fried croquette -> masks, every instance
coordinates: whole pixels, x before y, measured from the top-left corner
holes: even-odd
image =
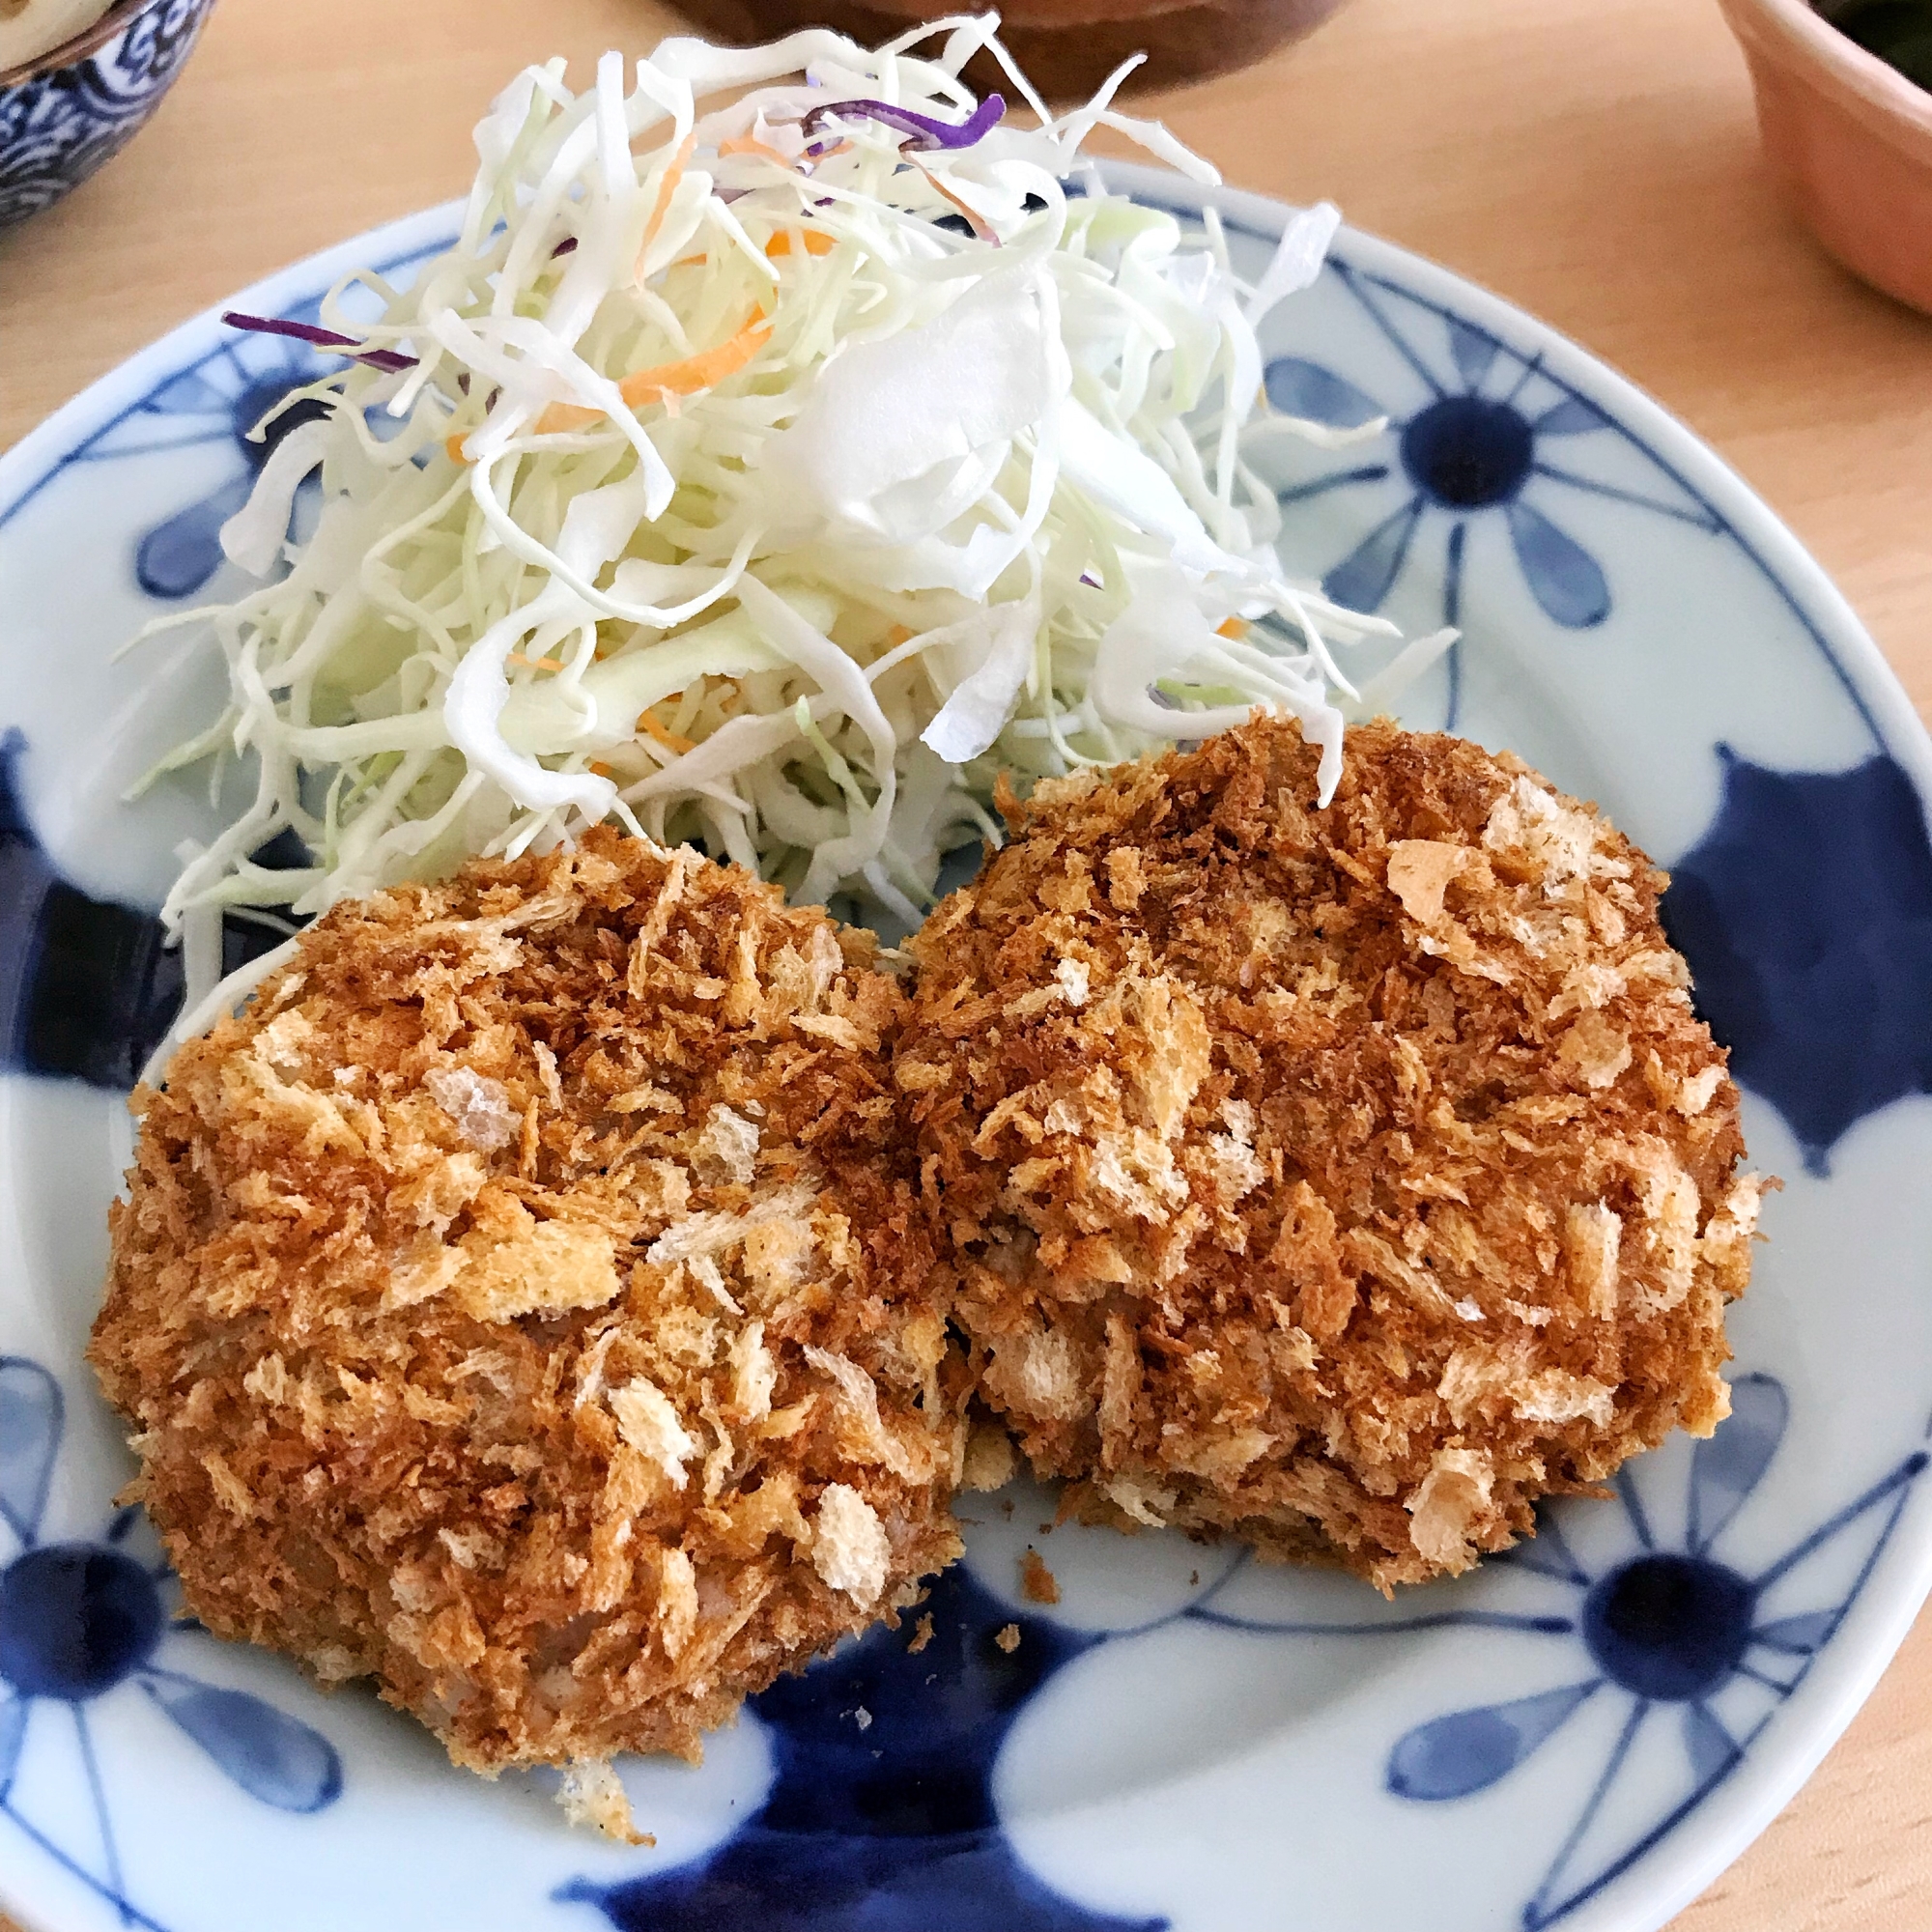
[[[161,1091],[142,1091],[137,1164],[112,1219],[111,1285],[90,1354],[110,1399],[132,1423],[145,1502],[180,1573],[187,1607],[214,1632],[292,1651],[327,1686],[368,1675],[474,1770],[561,1762],[576,1808],[619,1831],[628,1815],[608,1759],[623,1750],[698,1753],[700,1736],[776,1676],[911,1601],[914,1582],[959,1551],[948,1500],[964,1452],[963,1397],[889,1070],[904,997],[873,965],[874,945],[738,871],[600,830],[573,852],[469,869],[449,885],[402,887],[329,912],[242,1013],[179,1051]]]
[[[980,1396],[1005,1416],[1038,1471],[1074,1482],[1065,1505],[1088,1519],[1231,1533],[1280,1558],[1339,1562],[1388,1587],[1454,1572],[1531,1530],[1538,1496],[1595,1490],[1625,1459],[1680,1427],[1706,1435],[1726,1413],[1724,1304],[1745,1290],[1761,1182],[1739,1176],[1738,1096],[1657,918],[1664,878],[1613,828],[1507,754],[1378,723],[1351,729],[1333,803],[1316,810],[1316,754],[1292,724],[1270,720],[1155,760],[1041,784],[1024,806],[1006,801],[1015,836],[913,941],[920,981],[895,1070],[917,1114],[925,1194],[957,1265],[955,1320],[972,1338]]]

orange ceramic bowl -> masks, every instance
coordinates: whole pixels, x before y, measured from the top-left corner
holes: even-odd
[[[1932,96],[1840,33],[1803,0],[1720,0],[1751,68],[1765,150],[1789,202],[1824,246],[1856,273],[1907,303],[1932,312]]]

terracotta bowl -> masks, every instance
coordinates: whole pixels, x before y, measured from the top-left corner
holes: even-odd
[[[32,61],[0,71],[0,229],[23,219],[57,201],[121,150],[148,119],[192,51],[213,0],[118,0],[95,25]]]
[[[1932,96],[1842,34],[1803,0],[1720,0],[1750,65],[1765,150],[1787,198],[1821,243],[1851,270],[1879,288],[1920,309],[1932,311]]]
[[[1124,59],[1139,51],[1150,56],[1129,83],[1129,91],[1179,84],[1249,65],[1277,46],[1310,32],[1342,5],[1344,0],[1014,0],[1001,7],[1001,38],[1046,98],[1063,102],[1087,97]],[[869,46],[896,36],[921,20],[943,17],[955,10],[944,0],[674,0],[681,12],[713,36],[742,43],[754,43],[810,25],[830,25]],[[982,91],[1001,85],[997,67],[983,59],[968,68],[966,77]]]

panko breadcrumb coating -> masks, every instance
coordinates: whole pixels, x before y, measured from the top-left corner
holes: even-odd
[[[1738,1099],[1656,916],[1664,878],[1609,825],[1506,754],[1380,723],[1351,729],[1334,802],[1316,810],[1316,755],[1289,722],[1259,722],[1182,754],[1044,784],[1009,813],[1016,835],[913,941],[921,980],[895,1073],[917,1108],[927,1196],[957,1258],[957,1321],[973,1338],[982,1396],[1006,1416],[1041,1473],[1077,1480],[1068,1502],[1088,1518],[1236,1533],[1273,1556],[1341,1561],[1384,1587],[1454,1572],[1531,1530],[1537,1496],[1588,1490],[1678,1426],[1706,1435],[1727,1412],[1723,1306],[1746,1288],[1760,1181],[1739,1177]]]
[[[600,830],[573,853],[469,869],[450,885],[401,888],[331,911],[242,1013],[178,1053],[161,1092],[142,1091],[138,1163],[113,1218],[111,1288],[91,1352],[108,1396],[134,1425],[144,1500],[180,1573],[188,1607],[215,1632],[293,1651],[325,1685],[368,1675],[477,1771],[540,1761],[571,1765],[565,1798],[611,1830],[628,1819],[609,1757],[626,1749],[698,1754],[700,1736],[774,1677],[900,1606],[959,1549],[947,1502],[964,1449],[958,1349],[950,1346],[887,1058],[904,999],[871,965],[873,944],[737,871]]]

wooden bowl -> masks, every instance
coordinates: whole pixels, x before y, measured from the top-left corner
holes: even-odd
[[[1803,0],[1719,0],[1750,66],[1764,148],[1788,201],[1821,243],[1856,274],[1913,306],[1932,313],[1932,96],[1837,30]]]
[[[1020,0],[1001,8],[1001,39],[1047,99],[1062,101],[1087,98],[1122,61],[1140,51],[1150,56],[1130,81],[1130,90],[1180,84],[1249,65],[1279,45],[1311,32],[1343,4],[1341,0]],[[681,12],[714,37],[744,44],[758,43],[808,25],[831,26],[868,46],[897,36],[922,20],[945,17],[952,9],[940,0],[675,0]],[[998,67],[983,55],[967,69],[967,79],[983,93],[1002,85]]]

